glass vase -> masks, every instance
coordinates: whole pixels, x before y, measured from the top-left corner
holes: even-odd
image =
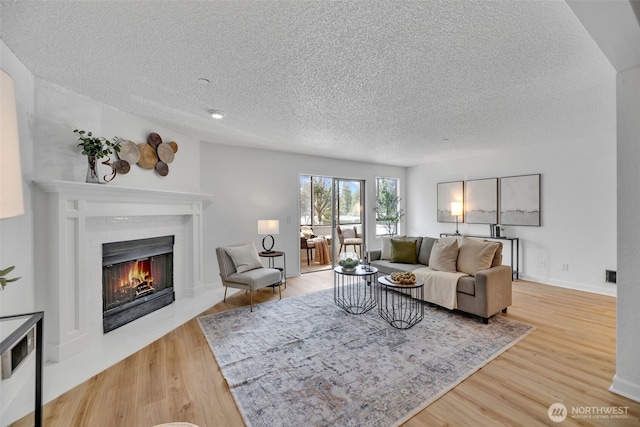
[[[97,166],[97,160],[95,156],[87,156],[88,162],[88,167],[86,177],[86,183],[100,183]]]

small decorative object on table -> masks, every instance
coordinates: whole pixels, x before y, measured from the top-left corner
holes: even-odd
[[[342,267],[344,271],[354,271],[359,264],[359,259],[358,255],[354,252],[346,252],[341,254],[340,253],[338,264]]]
[[[389,281],[394,284],[405,285],[414,285],[416,282],[416,277],[414,273],[408,272],[394,272],[389,275],[388,278]]]

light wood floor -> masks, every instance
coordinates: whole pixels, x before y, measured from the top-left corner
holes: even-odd
[[[615,302],[614,298],[521,281],[514,284],[513,303],[506,316],[537,326],[537,330],[487,365],[407,422],[406,426],[533,426],[541,425],[586,426],[640,426],[640,404],[607,391],[615,372]],[[145,348],[47,404],[44,410],[44,425],[49,427],[90,426],[125,426],[146,427],[173,421],[187,421],[203,427],[240,426],[244,424],[196,321],[191,320]],[[547,414],[549,406],[557,402],[563,403],[568,409],[590,407],[628,407],[628,419],[568,419],[559,424],[552,423]],[[332,287],[331,271],[303,275],[289,280],[282,298]],[[248,298],[242,291],[208,310],[205,315],[248,305]],[[269,288],[256,293],[253,300],[261,302],[278,298]],[[32,426],[32,418],[27,417],[14,425],[19,426]]]

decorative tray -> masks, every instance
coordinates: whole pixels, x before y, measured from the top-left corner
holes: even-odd
[[[400,282],[402,281],[392,279],[391,275],[387,275],[383,277],[390,283],[395,285],[404,286],[414,286],[416,283],[415,279],[412,281],[406,281]]]

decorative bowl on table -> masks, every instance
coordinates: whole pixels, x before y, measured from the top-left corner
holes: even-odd
[[[359,264],[359,259],[358,255],[354,252],[346,252],[340,254],[338,262],[339,266],[341,266],[344,271],[354,271]]]
[[[416,281],[416,277],[414,273],[408,272],[395,272],[387,276],[387,280],[394,284],[404,285],[407,286],[411,285],[415,285]]]

